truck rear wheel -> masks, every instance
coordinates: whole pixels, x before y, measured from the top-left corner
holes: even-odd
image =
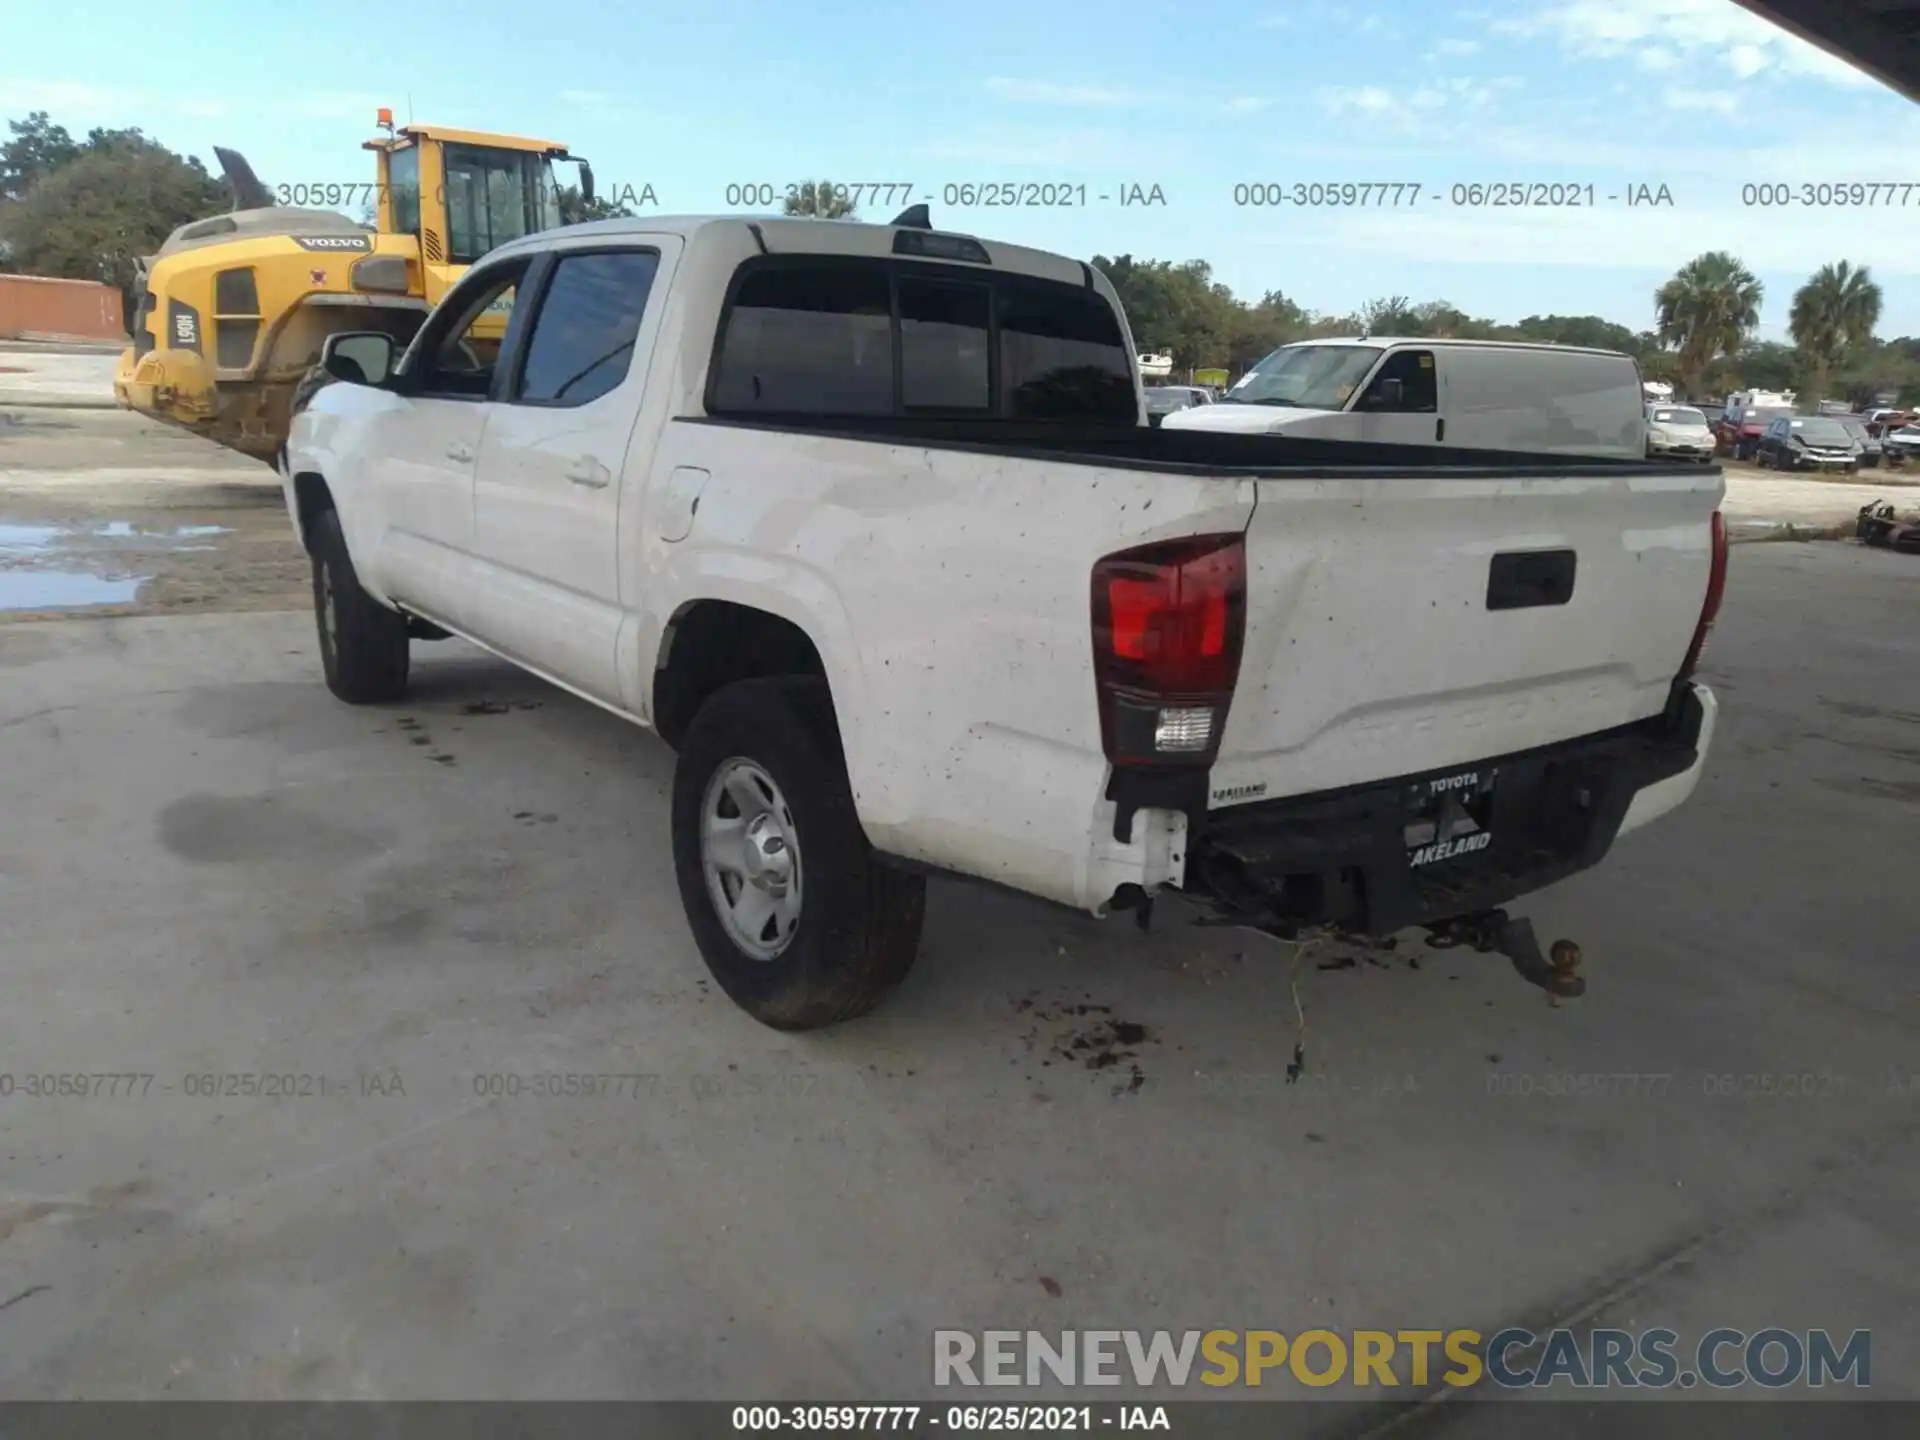
[[[328,508],[315,517],[311,543],[314,599],[320,649],[326,684],[336,697],[352,705],[396,700],[405,692],[409,666],[408,630],[405,617],[379,603],[364,591],[357,580],[336,511]]]
[[[755,1018],[775,1029],[805,1031],[867,1014],[902,980],[916,957],[924,912],[924,880],[878,861],[859,823],[824,681],[784,677],[738,682],[712,696],[693,718],[679,748],[672,806],[672,836],[678,884],[693,935],[709,969],[728,996]]]

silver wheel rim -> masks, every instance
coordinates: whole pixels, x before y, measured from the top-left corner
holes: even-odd
[[[700,811],[700,844],[702,865],[714,910],[735,946],[752,959],[773,960],[788,947],[797,929],[802,909],[802,865],[796,830],[786,798],[762,766],[737,756],[719,764],[706,787]]]

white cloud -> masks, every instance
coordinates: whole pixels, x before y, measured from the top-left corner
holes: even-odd
[[[1463,57],[1478,53],[1483,47],[1480,41],[1461,38],[1446,38],[1437,42],[1433,48],[1432,54],[1443,57]]]
[[[1673,59],[1701,65],[1728,65],[1742,79],[1772,72],[1818,77],[1843,85],[1867,87],[1878,83],[1841,61],[1728,0],[1558,0],[1522,19],[1495,20],[1491,27],[1495,32],[1525,37],[1552,37],[1568,53],[1594,58],[1631,59],[1647,70],[1670,69]]]
[[[1668,108],[1681,111],[1708,112],[1731,116],[1739,110],[1740,94],[1729,90],[1692,90],[1670,87],[1664,92],[1663,101]]]
[[[1378,86],[1360,87],[1325,87],[1318,92],[1319,98],[1326,107],[1336,113],[1355,111],[1371,114],[1379,114],[1391,110],[1396,102],[1393,92]]]
[[[988,88],[1008,98],[1039,104],[1070,107],[1107,108],[1129,107],[1143,104],[1143,98],[1134,92],[1114,87],[1083,84],[1069,84],[1004,77],[992,77],[985,82]]]
[[[1517,77],[1497,77],[1486,80],[1454,77],[1431,80],[1408,91],[1376,86],[1322,88],[1316,95],[1323,107],[1336,116],[1361,114],[1377,120],[1388,129],[1434,138],[1437,121],[1442,111],[1481,110],[1491,104],[1498,92],[1518,87],[1522,83]]]

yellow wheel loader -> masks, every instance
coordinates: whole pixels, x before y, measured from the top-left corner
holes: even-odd
[[[377,156],[377,184],[316,187],[329,201],[337,194],[373,203],[377,221],[370,227],[335,211],[277,203],[240,154],[215,147],[236,199],[234,212],[182,225],[141,265],[132,344],[119,360],[114,387],[121,406],[177,424],[269,464],[277,464],[296,407],[320,382],[317,362],[324,338],[338,331],[381,329],[409,342],[429,310],[476,259],[508,240],[563,224],[555,163],[577,164],[579,196],[593,199],[592,169],[557,142],[423,125],[395,126],[384,108],[378,118],[384,136],[362,146]],[[512,304],[509,295],[472,339],[476,345],[498,345]],[[305,199],[309,186],[283,187],[283,198]]]

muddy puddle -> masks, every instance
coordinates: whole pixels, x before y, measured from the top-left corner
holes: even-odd
[[[207,508],[168,507],[112,513],[106,506],[84,500],[0,494],[0,624],[24,620],[165,613],[303,609],[310,603],[308,565],[293,539],[278,492],[269,491]]]

